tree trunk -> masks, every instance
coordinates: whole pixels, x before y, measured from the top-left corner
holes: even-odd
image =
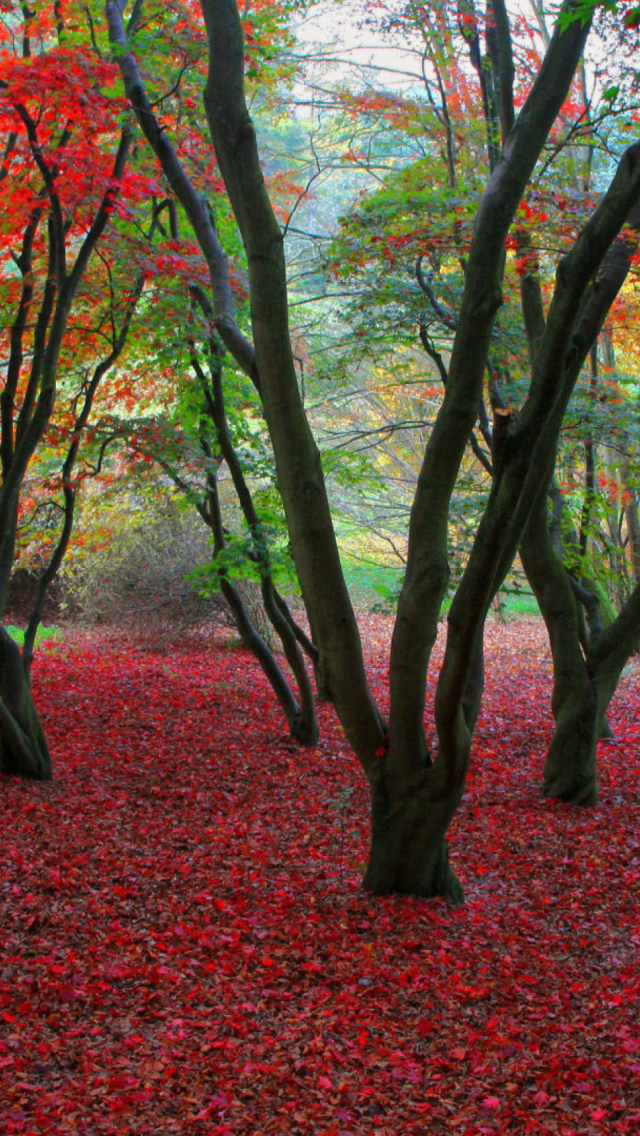
[[[555,722],[555,730],[545,761],[542,790],[544,795],[582,806],[595,805],[598,797],[596,752],[598,739],[607,736],[606,711],[614,693],[623,667],[634,649],[640,627],[640,588],[636,588],[616,620],[590,642],[585,655],[581,646],[578,604],[569,576],[553,546],[548,528],[546,495],[537,500],[521,543],[521,557],[524,569],[538,601],[549,634],[554,670],[552,704]]]
[[[384,780],[372,791],[372,822],[370,856],[364,883],[365,888],[378,895],[397,893],[431,898],[438,896],[455,905],[462,903],[463,893],[461,885],[450,865],[445,833],[459,802],[459,795],[453,794],[448,800],[439,796],[435,786],[435,767],[425,768],[419,783],[402,793]]]
[[[598,798],[596,752],[602,717],[598,709],[599,700],[596,681],[587,677],[585,665],[583,682],[580,689],[577,683],[572,684],[555,716],[555,731],[545,759],[542,790],[544,795],[580,806],[594,806]]]
[[[597,802],[596,746],[601,723],[596,712],[598,700],[593,681],[589,677],[580,639],[579,615],[576,597],[567,572],[553,545],[549,531],[547,511],[547,496],[544,492],[537,500],[524,533],[520,548],[522,564],[538,603],[547,628],[553,661],[552,709],[555,721],[555,731],[546,757],[542,790],[545,795],[584,805],[593,805]]]
[[[42,780],[51,779],[51,761],[46,741],[24,672],[21,654],[16,644],[4,628],[0,627],[0,773],[10,774]]]
[[[556,717],[556,731],[546,760],[544,776],[544,794],[581,805],[595,804],[597,799],[596,756],[597,739],[602,736],[602,725],[610,702],[616,689],[623,667],[634,650],[640,630],[640,586],[637,586],[615,621],[606,628],[589,650],[584,663],[584,676],[581,689],[574,689]]]

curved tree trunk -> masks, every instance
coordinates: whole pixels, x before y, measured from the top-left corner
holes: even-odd
[[[520,554],[524,570],[534,592],[547,628],[553,661],[553,682],[552,709],[555,721],[555,731],[546,758],[543,777],[543,794],[582,805],[594,805],[597,800],[596,748],[602,722],[597,711],[599,701],[593,678],[589,677],[580,639],[578,603],[567,572],[552,543],[548,526],[547,497],[545,492],[536,502],[520,545]]]
[[[584,665],[584,677],[581,689],[573,691],[571,700],[567,700],[556,718],[556,730],[546,758],[544,774],[544,794],[580,805],[591,805],[597,802],[597,775],[596,752],[598,739],[604,736],[603,727],[607,710],[618,684],[623,668],[635,649],[640,631],[640,586],[637,586],[615,621],[607,627],[588,651]]]
[[[42,728],[25,675],[20,650],[14,641],[4,628],[0,627],[0,773],[17,775],[42,780],[51,779],[51,760]]]
[[[600,701],[596,682],[587,676],[586,668],[582,684],[575,683],[572,687],[570,696],[565,697],[555,716],[555,731],[545,759],[542,791],[545,796],[582,806],[594,806],[598,801],[596,750],[601,728]]]
[[[275,598],[275,592],[270,575],[262,579],[262,594],[267,614],[280,637],[287,660],[298,682],[301,698],[299,705],[288,681],[271,650],[251,621],[239,591],[225,571],[219,569],[220,587],[233,615],[236,626],[245,645],[255,657],[268,680],[279,702],[294,738],[304,746],[316,745],[318,735],[312,689],[294,634]],[[214,543],[214,556],[224,551],[225,543],[216,474],[210,472],[207,477],[207,508],[199,511],[211,529]]]
[[[552,544],[548,527],[546,496],[542,496],[536,503],[522,540],[520,549],[523,566],[536,596],[548,630],[554,666],[554,680],[552,705],[555,721],[555,731],[547,753],[543,776],[543,795],[587,807],[597,803],[597,741],[606,734],[606,713],[624,665],[634,650],[640,628],[640,588],[636,588],[616,620],[592,640],[585,655],[581,646],[578,605],[569,576]]]
[[[447,644],[436,697],[438,748],[434,769],[424,772],[429,761],[423,727],[426,675],[448,576],[446,548],[449,504],[466,445],[476,419],[494,319],[502,300],[504,241],[512,217],[549,130],[588,31],[574,27],[571,35],[555,34],[542,69],[518,118],[505,142],[504,151],[478,207],[472,243],[467,257],[464,289],[443,402],[427,444],[411,514],[407,567],[392,644],[390,675],[391,702],[389,748],[384,767],[385,783],[392,787],[383,798],[383,835],[404,824],[412,854],[422,843],[423,870],[411,854],[406,867],[397,858],[393,888],[427,896],[442,895],[457,902],[461,896],[460,885],[448,864],[444,836],[462,797],[469,762],[471,734],[479,704],[479,655],[487,610],[512,561],[534,497],[537,480],[551,468],[563,411],[557,395],[558,350],[553,338],[548,351],[556,356],[534,376],[529,412],[513,430],[507,415],[494,456],[494,484],[467,567],[449,612]],[[575,311],[571,275],[552,335],[563,334],[562,355]],[[416,825],[413,795],[423,802],[424,819]],[[383,838],[374,830],[372,858]],[[389,839],[388,856],[398,847],[398,839]],[[553,398],[547,397],[551,372],[554,378]],[[585,285],[580,278],[574,284],[580,296]],[[366,878],[385,878],[378,869]]]

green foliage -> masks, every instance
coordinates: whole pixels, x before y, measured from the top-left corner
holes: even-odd
[[[343,556],[342,563],[345,579],[356,603],[368,610],[390,612],[395,609],[404,573],[402,566]]]
[[[192,582],[198,594],[204,597],[210,597],[219,593],[221,580],[226,579],[230,581],[245,580],[260,581],[260,573],[257,561],[252,558],[252,543],[250,538],[231,535],[227,539],[226,547],[215,555],[210,562],[199,565],[187,574],[187,578]]]
[[[45,643],[58,643],[62,641],[63,637],[63,632],[61,628],[57,626],[42,626],[41,624],[36,635],[36,646]],[[5,629],[19,646],[22,646],[24,639],[24,629],[13,625],[6,625]]]
[[[575,0],[569,9],[560,14],[558,22],[561,29],[564,30],[573,22],[578,19],[583,25],[593,18],[594,14],[598,9],[602,9],[607,12],[614,12],[618,10],[619,6],[617,0]],[[632,11],[629,16],[634,16]]]

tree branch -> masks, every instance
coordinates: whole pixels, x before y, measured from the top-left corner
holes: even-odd
[[[119,4],[109,1],[105,8],[111,44],[116,48],[115,56],[124,80],[126,92],[140,126],[151,146],[173,190],[186,212],[207,262],[214,296],[215,326],[222,340],[238,364],[258,387],[259,383],[253,346],[242,334],[237,324],[226,258],[215,231],[210,204],[199,195],[189,179],[165,130],[161,127],[148,99],[135,59],[130,51]]]

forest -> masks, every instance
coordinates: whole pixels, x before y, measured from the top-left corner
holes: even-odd
[[[627,2],[321,0],[210,0],[7,3],[0,4],[0,285],[3,301],[0,407],[0,783],[5,817],[0,983],[0,1114],[7,1134],[253,1134],[632,1133],[640,1119],[640,1036],[632,1006],[638,995],[638,648],[640,641],[640,444],[637,389],[640,238],[640,9]]]

